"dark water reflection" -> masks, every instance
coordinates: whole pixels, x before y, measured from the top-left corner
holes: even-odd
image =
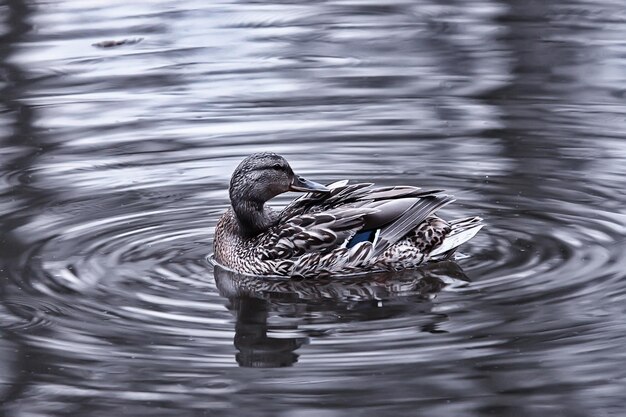
[[[393,317],[410,316],[413,323],[424,321],[420,326],[421,331],[438,332],[437,323],[446,319],[446,314],[431,314],[432,298],[446,286],[444,280],[469,280],[458,265],[452,262],[442,262],[427,266],[419,270],[393,274],[377,274],[359,278],[307,280],[261,280],[233,273],[218,266],[214,269],[214,276],[220,295],[229,299],[228,307],[236,317],[234,344],[238,351],[237,361],[241,366],[262,367],[289,366],[296,362],[298,356],[293,352],[312,338],[319,339],[333,335],[337,324],[352,323],[350,330],[356,329],[355,323],[382,320],[389,324]],[[279,317],[284,324],[268,324],[269,315],[279,311]],[[279,338],[268,336],[268,330],[279,334]],[[299,324],[306,328],[299,330]]]
[[[626,12],[621,1],[423,1],[199,2],[48,2],[0,0],[0,399],[2,415],[147,415],[372,416],[376,415],[621,416],[626,412],[626,307],[626,194],[625,90]],[[244,155],[261,149],[284,153],[300,173],[327,183],[342,178],[448,189],[460,199],[445,215],[481,215],[489,224],[465,249],[466,259],[398,276],[334,282],[257,282],[215,270],[206,261],[216,219],[228,204],[226,189],[232,168]],[[100,41],[131,39],[130,43],[108,48],[93,47]]]

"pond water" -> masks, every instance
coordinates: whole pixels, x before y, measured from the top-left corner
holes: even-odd
[[[382,415],[475,416],[622,416],[626,414],[626,27],[624,1],[419,0],[237,1],[137,1],[0,0],[0,414],[8,416],[378,416]],[[245,155],[265,150],[282,153],[298,173],[321,183],[347,179],[448,189],[459,201],[443,210],[443,217],[481,215],[487,226],[462,250],[464,258],[397,275],[348,280],[276,282],[240,279],[207,263],[216,220],[228,205],[227,187],[232,170]],[[295,196],[287,194],[274,203],[279,206]]]

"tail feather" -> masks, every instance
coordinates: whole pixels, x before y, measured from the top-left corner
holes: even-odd
[[[437,257],[448,257],[462,244],[473,238],[483,226],[481,217],[472,217],[470,218],[466,218],[454,220],[449,223],[451,230],[450,234],[445,238],[441,245],[436,248],[429,254],[430,258]]]
[[[415,203],[400,216],[395,219],[388,225],[381,228],[379,238],[374,247],[374,254],[378,256],[412,230],[434,212],[455,200],[451,196],[443,195],[439,196],[430,196],[423,198],[415,199]]]

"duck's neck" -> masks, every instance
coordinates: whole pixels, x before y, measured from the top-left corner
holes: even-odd
[[[240,234],[245,238],[253,237],[261,233],[266,231],[276,223],[276,219],[271,209],[265,207],[264,202],[244,200],[243,201],[233,202],[232,205],[239,227]]]

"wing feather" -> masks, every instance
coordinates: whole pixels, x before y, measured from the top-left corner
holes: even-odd
[[[301,196],[293,201],[283,209],[279,217],[279,223],[284,223],[297,216],[309,213],[318,213],[348,205],[355,206],[359,206],[372,201],[378,201],[391,200],[401,198],[420,198],[440,193],[443,190],[422,190],[418,187],[408,186],[394,186],[374,187],[374,183],[361,183],[349,184],[347,180],[343,180],[327,185],[331,192],[325,193],[308,193]]]

